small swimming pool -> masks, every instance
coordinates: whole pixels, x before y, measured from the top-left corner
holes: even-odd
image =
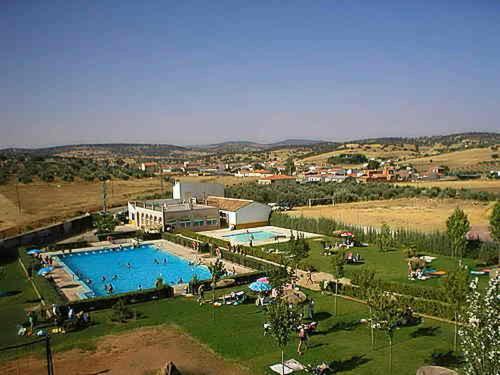
[[[59,260],[89,288],[95,296],[109,295],[104,286],[111,283],[113,287],[113,294],[135,291],[141,288],[145,289],[154,287],[158,277],[162,277],[165,283],[172,285],[182,282],[188,282],[195,276],[200,280],[210,279],[211,274],[207,267],[202,265],[191,265],[187,260],[148,244],[136,248],[128,247],[113,250],[106,249],[78,252],[58,256]]]
[[[259,230],[261,231],[252,231],[235,234],[224,235],[223,237],[238,242],[243,243],[247,243],[252,240],[253,242],[258,241],[263,241],[274,240],[279,234],[269,231]]]

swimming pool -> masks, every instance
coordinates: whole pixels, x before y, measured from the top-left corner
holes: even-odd
[[[109,295],[104,286],[111,283],[113,287],[113,294],[135,291],[141,288],[145,289],[154,287],[158,277],[162,277],[165,282],[172,285],[182,282],[189,282],[195,275],[200,280],[210,279],[211,275],[207,267],[202,265],[190,265],[187,260],[148,244],[136,248],[128,247],[113,250],[107,249],[85,251],[69,254],[59,255],[58,259],[92,291],[85,297]]]
[[[278,234],[271,231],[258,230],[260,231],[251,231],[242,233],[225,235],[223,237],[237,242],[244,243],[250,242],[250,240],[254,241],[265,241],[275,239]]]

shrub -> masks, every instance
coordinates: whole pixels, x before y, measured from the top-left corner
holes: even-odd
[[[112,307],[112,311],[111,318],[112,321],[117,322],[123,323],[130,319],[134,316],[134,314],[133,310],[128,307],[125,303],[123,299],[119,299]]]

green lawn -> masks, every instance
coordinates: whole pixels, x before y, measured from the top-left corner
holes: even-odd
[[[434,278],[423,281],[412,281],[407,279],[407,258],[403,250],[397,249],[386,252],[381,252],[376,247],[371,246],[367,247],[357,247],[349,251],[360,254],[364,260],[364,264],[354,265],[345,264],[346,277],[349,277],[353,270],[359,270],[365,268],[371,268],[376,271],[379,278],[383,280],[404,283],[416,283],[420,285],[428,286],[441,284],[441,278]],[[309,257],[306,261],[311,263],[321,271],[332,272],[333,268],[331,257],[322,255],[323,252],[320,241],[309,241],[311,248]],[[428,255],[432,255],[438,258],[431,263],[431,267],[440,270],[450,271],[456,269],[458,263],[458,259],[442,255],[434,255],[430,253]],[[471,259],[465,259],[462,261],[470,267],[474,267],[477,263]]]
[[[36,295],[29,281],[23,272],[19,263],[16,259],[1,259],[0,265],[4,270],[4,276],[0,281],[0,291],[10,294],[5,297],[0,297],[0,332],[0,346],[4,346],[22,342],[24,339],[17,336],[15,328],[16,324],[20,324],[26,321],[26,315],[25,308],[33,306],[38,302]]]
[[[409,283],[426,286],[436,286],[442,283],[441,278],[434,278],[423,281],[412,281],[407,279],[407,257],[402,249],[397,249],[386,252],[380,252],[379,249],[373,246],[367,247],[356,247],[347,251],[360,254],[364,260],[364,263],[356,265],[346,264],[344,268],[345,276],[349,278],[355,270],[360,270],[364,268],[371,268],[377,273],[377,277],[383,280],[388,281],[404,283]],[[313,266],[319,271],[331,273],[334,268],[332,262],[332,257],[323,255],[323,250],[321,241],[312,239],[308,241],[310,248],[310,252],[308,257],[304,262]],[[458,259],[442,255],[435,255],[434,256],[438,258],[432,262],[431,267],[440,270],[450,271],[456,269],[458,263]],[[462,261],[470,267],[476,267],[476,260],[466,258]],[[265,247],[276,248],[281,245],[268,245]],[[479,279],[487,281],[487,277]],[[433,255],[429,253],[425,255]]]
[[[133,306],[140,314],[140,319],[124,324],[111,323],[109,319],[110,310],[93,313],[92,317],[96,324],[85,330],[64,335],[53,335],[53,347],[56,357],[58,352],[75,347],[92,349],[98,337],[140,327],[170,324],[178,326],[228,360],[236,361],[256,374],[268,374],[267,366],[279,361],[280,355],[271,338],[263,336],[262,326],[265,320],[264,312],[253,304],[216,308],[214,321],[212,317],[213,308],[208,305],[200,306],[193,300],[180,297],[174,299],[151,302]],[[387,340],[381,332],[376,332],[376,346],[371,348],[368,326],[358,323],[360,319],[367,316],[366,306],[339,298],[339,316],[332,316],[334,301],[333,296],[324,296],[318,293],[310,293],[316,302],[316,318],[320,323],[318,332],[312,336],[310,341],[311,347],[302,358],[295,353],[298,338],[294,337],[286,352],[286,357],[299,359],[303,363],[332,362],[341,374],[387,374],[386,354],[388,353]],[[451,326],[434,321],[429,320],[417,327],[407,327],[397,330],[394,351],[394,374],[414,374],[417,367],[430,362],[430,356],[434,350],[443,352],[448,351],[452,332]],[[18,339],[12,339],[16,312],[12,311],[9,316],[5,315],[0,323],[0,329],[8,334],[10,343],[18,342]],[[7,339],[2,335],[4,345],[9,343]]]

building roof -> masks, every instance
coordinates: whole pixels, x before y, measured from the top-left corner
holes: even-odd
[[[295,180],[296,178],[296,177],[285,175],[271,175],[273,176],[269,176],[261,178],[260,180]]]
[[[209,196],[207,199],[207,203],[208,205],[217,207],[221,210],[226,211],[236,211],[254,202],[254,201],[250,200],[230,198],[219,197],[215,196]]]

